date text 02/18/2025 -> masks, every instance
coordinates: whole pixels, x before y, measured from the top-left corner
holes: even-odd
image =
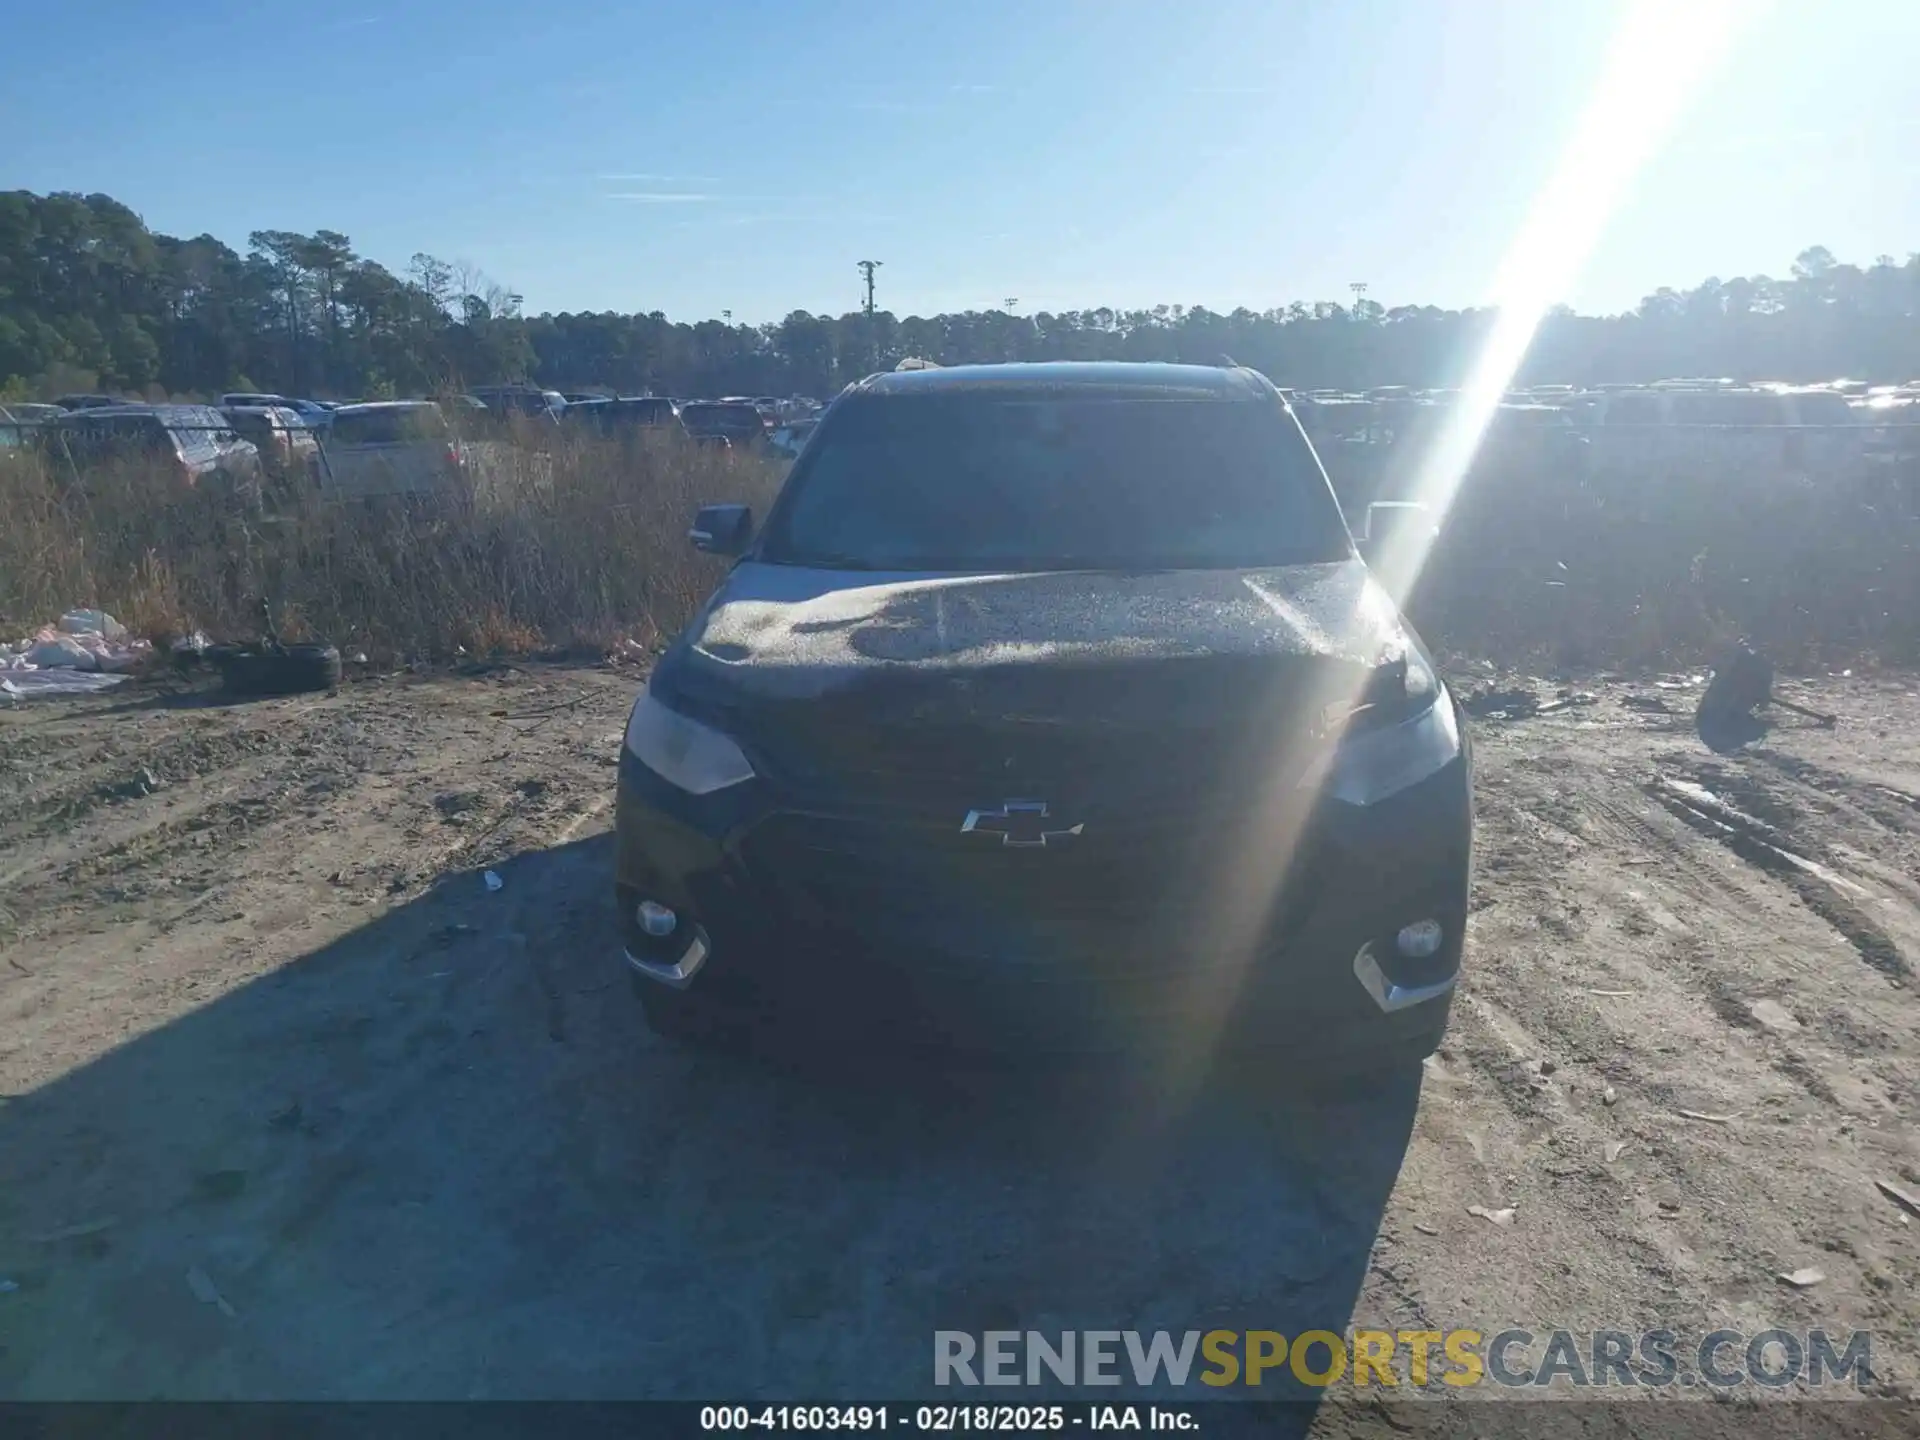
[[[908,1406],[833,1404],[755,1406],[702,1406],[699,1425],[702,1431],[772,1431],[883,1432],[893,1429],[926,1433],[990,1433],[1151,1430],[1161,1432],[1195,1431],[1199,1421],[1189,1410],[1176,1407],[1120,1405],[970,1405],[940,1404]]]

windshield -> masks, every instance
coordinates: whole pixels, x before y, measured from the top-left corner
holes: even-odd
[[[342,446],[443,441],[447,434],[446,421],[437,407],[430,405],[336,414],[332,429],[332,443]]]
[[[699,435],[751,436],[761,433],[764,427],[760,414],[752,405],[743,403],[691,404],[682,408],[680,418],[688,430]]]
[[[677,418],[672,400],[661,398],[641,398],[633,400],[617,400],[609,403],[605,411],[610,418],[615,417],[630,423],[645,425],[664,425],[672,423]]]
[[[103,456],[110,453],[164,455],[176,453],[174,437],[157,415],[121,415],[117,416],[93,416],[65,421],[57,427],[71,453]]]
[[[771,518],[762,558],[779,563],[890,570],[1040,570],[1086,568],[1244,568],[1347,558],[1351,545],[1322,472],[1303,436],[1276,403],[961,396],[861,398],[844,403],[821,428]]]

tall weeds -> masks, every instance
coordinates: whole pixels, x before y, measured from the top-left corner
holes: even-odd
[[[543,450],[497,442],[477,450],[471,500],[455,504],[387,498],[342,502],[304,485],[269,500],[266,515],[247,515],[226,496],[185,491],[138,464],[94,466],[79,474],[51,457],[19,456],[0,462],[0,609],[11,631],[42,623],[76,605],[98,606],[152,637],[203,631],[218,640],[258,636],[264,598],[287,636],[317,635],[368,653],[427,658],[467,651],[604,646],[623,636],[647,643],[675,630],[721,573],[719,563],[690,549],[685,533],[698,504],[740,499],[763,514],[777,488],[781,468],[765,461],[644,435],[627,442],[564,439]]]
[[[374,655],[437,658],[456,652],[601,647],[624,635],[648,644],[674,632],[722,572],[718,563],[692,551],[684,537],[698,503],[740,499],[764,514],[782,470],[770,462],[643,435],[634,444],[549,437],[545,445],[493,445],[469,505],[328,502],[308,487],[267,519],[243,518],[227,498],[181,492],[139,469],[97,468],[80,475],[33,456],[0,456],[0,633],[19,634],[77,605],[100,606],[149,636],[203,630],[218,640],[257,635],[262,597],[270,600],[287,635],[314,634]],[[1578,665],[1700,663],[1734,635],[1748,635],[1786,665],[1844,658],[1920,664],[1920,474],[1861,463],[1818,474],[1696,457],[1683,469],[1614,465],[1576,472],[1531,464],[1481,464],[1462,490],[1415,596],[1414,614],[1429,639],[1453,651]]]

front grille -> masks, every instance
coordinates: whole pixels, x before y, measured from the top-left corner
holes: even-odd
[[[1085,695],[1071,724],[1025,718],[1010,704],[989,717],[826,706],[752,728],[753,761],[776,800],[776,810],[744,837],[740,850],[750,874],[796,923],[968,955],[1107,950],[1176,959],[1220,934],[1272,929],[1311,867],[1311,830],[1293,785],[1305,758],[1277,748],[1270,734],[1252,743],[1191,723],[1154,729],[1102,721]],[[1017,840],[1052,830],[1046,845],[1003,844],[993,815],[1012,801],[1045,802],[1048,816],[1014,823]],[[975,809],[990,814],[981,831],[962,833],[963,820]]]
[[[1131,820],[1097,810],[1062,812],[1061,821],[1084,824],[1082,835],[1042,846],[1008,846],[992,835],[961,833],[962,810],[951,808],[938,823],[787,811],[769,816],[749,834],[742,848],[750,874],[780,900],[788,918],[807,927],[882,941],[902,941],[948,953],[1004,956],[1109,950],[1169,964],[1250,925],[1268,939],[1280,928],[1311,867],[1310,832],[1289,857],[1249,842],[1244,822],[1225,815],[1163,813]]]

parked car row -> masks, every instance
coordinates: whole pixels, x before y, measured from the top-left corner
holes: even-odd
[[[1510,391],[1502,398],[1505,406],[1545,407],[1562,412],[1573,425],[1584,430],[1648,426],[1837,426],[1891,423],[1920,412],[1920,383],[1873,386],[1844,379],[1817,385],[1682,378],[1644,384],[1543,385]],[[1404,406],[1449,406],[1461,396],[1459,390],[1387,386],[1359,392],[1317,389],[1290,391],[1290,398],[1310,431],[1351,435],[1374,423],[1379,415]]]
[[[217,485],[234,492],[256,494],[267,471],[259,447],[242,437],[226,414],[216,407],[184,404],[136,405],[80,406],[35,425],[35,439],[41,447],[77,468],[116,461],[158,462],[185,486]]]

